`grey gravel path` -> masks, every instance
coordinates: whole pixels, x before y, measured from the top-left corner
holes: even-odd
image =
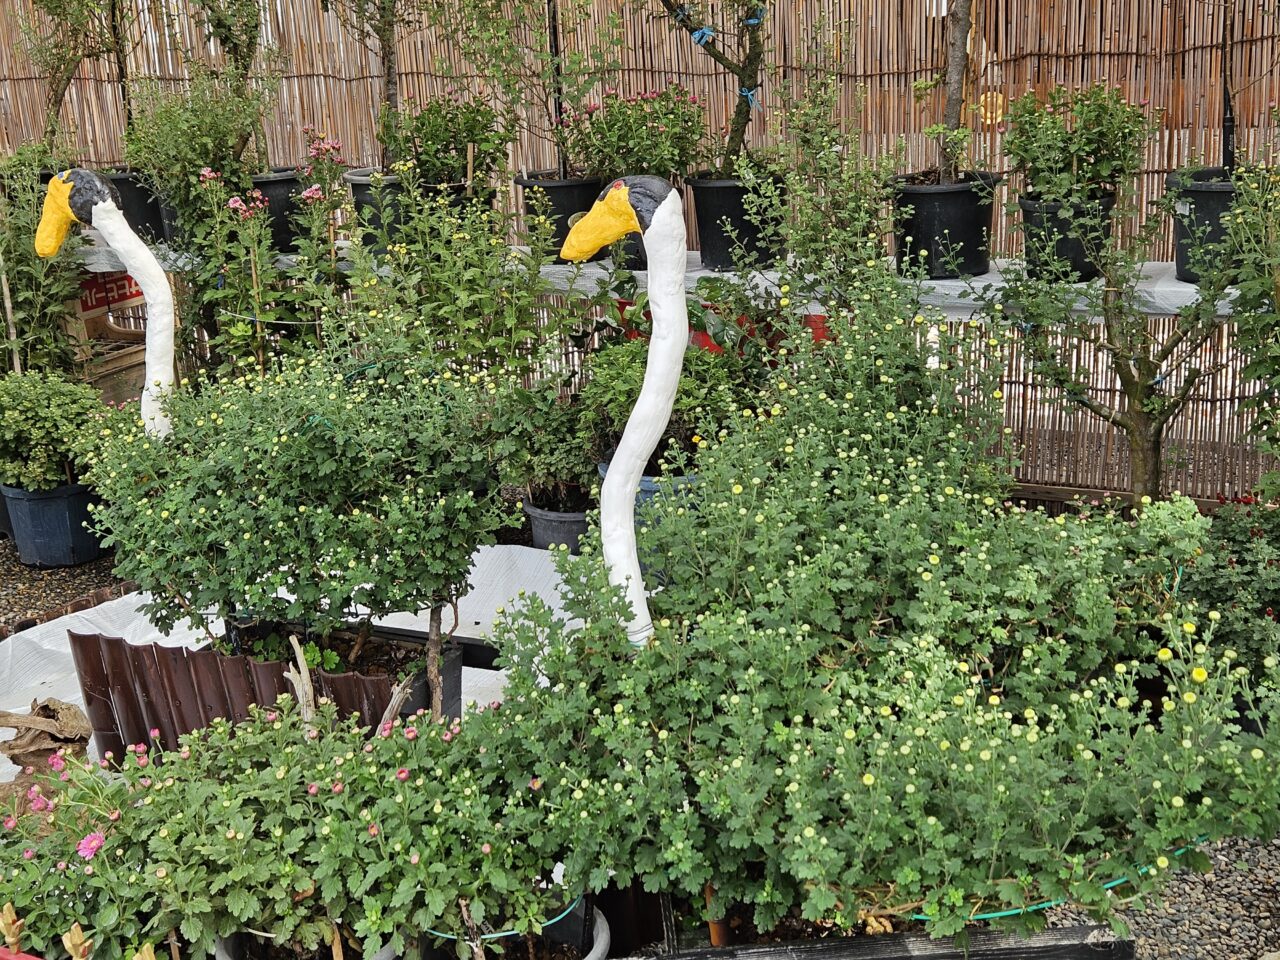
[[[80,566],[47,570],[39,570],[20,564],[12,541],[0,538],[0,628],[8,627],[27,618],[36,617],[64,606],[101,588],[113,585],[118,581],[112,573],[113,559],[110,555]]]
[[[1280,960],[1280,839],[1264,842],[1229,839],[1204,847],[1213,862],[1213,871],[1204,875],[1182,870],[1169,880],[1161,903],[1143,910],[1126,907],[1122,912],[1137,943],[1137,960]],[[1054,927],[1087,922],[1086,916],[1066,907],[1051,911],[1050,924]]]

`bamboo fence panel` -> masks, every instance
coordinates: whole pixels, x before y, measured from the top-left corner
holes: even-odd
[[[1266,0],[975,0],[967,102],[992,92],[1009,100],[1027,90],[1046,91],[1055,84],[1113,83],[1162,114],[1158,133],[1149,146],[1138,198],[1142,204],[1162,193],[1165,174],[1187,163],[1219,161],[1222,61],[1219,42],[1228,2],[1234,4],[1237,37],[1231,48],[1239,156],[1256,155],[1275,133],[1269,114],[1280,94],[1280,9]],[[768,66],[749,133],[754,145],[777,134],[786,85],[814,63],[839,76],[843,115],[869,153],[901,149],[904,170],[920,170],[936,163],[935,148],[922,131],[942,116],[937,90],[916,101],[912,84],[938,75],[943,65],[946,0],[766,0],[769,36]],[[376,162],[375,119],[380,97],[380,60],[315,0],[264,0],[263,42],[280,50],[285,66],[278,97],[266,126],[271,160],[281,165],[302,157],[307,124],[344,141],[350,162]],[[1090,415],[1051,399],[1033,380],[1015,345],[1005,374],[1006,420],[1022,461],[1018,479],[1031,484],[1122,490],[1128,485],[1128,456],[1123,437]],[[1245,388],[1227,328],[1203,348],[1202,368],[1225,364],[1169,426],[1170,486],[1204,498],[1246,489],[1265,463],[1248,442],[1238,407]],[[623,20],[622,69],[611,83],[628,94],[681,82],[706,104],[712,130],[723,129],[737,100],[736,84],[681,32],[674,31],[652,3],[639,7],[624,0],[595,0],[582,35],[596,36],[612,13]],[[187,0],[136,0],[138,20],[127,65],[132,76],[181,82],[193,57],[216,63],[217,55]],[[82,65],[61,112],[82,163],[102,166],[121,159],[124,119],[115,67],[100,61]],[[46,87],[22,54],[17,21],[31,0],[6,0],[0,14],[0,151],[40,136]],[[483,94],[481,83],[447,36],[410,22],[399,42],[401,94],[422,99],[457,91]],[[511,154],[516,169],[544,169],[553,162],[543,123],[531,111]],[[975,164],[1004,174],[1000,126],[973,115]],[[994,248],[1017,251],[1016,218],[1007,210],[1017,184],[1003,184]],[[1116,402],[1119,390],[1101,359],[1077,347],[1080,362],[1091,368],[1097,395]],[[733,50],[735,25],[724,22],[724,4],[713,6],[717,39]],[[831,49],[820,56],[813,51],[816,36]]]

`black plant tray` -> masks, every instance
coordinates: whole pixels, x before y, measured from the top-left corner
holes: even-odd
[[[1109,927],[1083,926],[1043,931],[1027,937],[980,929],[969,932],[967,947],[957,946],[952,939],[932,939],[922,934],[897,934],[775,943],[751,946],[709,947],[666,954],[646,954],[653,960],[912,960],[917,957],[932,960],[1134,960],[1135,948],[1133,941],[1114,939]]]

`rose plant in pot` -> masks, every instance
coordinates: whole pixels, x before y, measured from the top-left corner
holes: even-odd
[[[701,156],[706,135],[705,109],[687,89],[675,84],[664,89],[626,96],[613,89],[606,90],[598,107],[565,116],[571,139],[589,164],[589,170],[606,181],[622,176],[655,175],[679,185],[690,173]],[[623,267],[630,270],[645,269],[647,262],[639,237],[633,234],[623,241]]]
[[[0,487],[13,530],[13,539],[22,563],[42,567],[69,566],[94,560],[103,553],[98,538],[85,528],[94,491],[81,480],[87,437],[97,432],[96,416],[106,410],[94,389],[70,381],[57,374],[26,372],[0,376]]]
[[[596,467],[582,422],[585,407],[572,392],[571,378],[564,374],[544,376],[528,388],[515,383],[501,390],[495,401],[494,431],[498,439],[493,451],[505,484],[523,489],[522,509],[531,522],[533,546],[544,549],[566,544],[571,554],[579,552],[579,540],[587,531],[586,511],[593,506],[592,487],[596,480]]]
[[[106,501],[96,514],[96,527],[117,550],[119,576],[135,579],[150,597],[142,609],[163,632],[182,620],[208,632],[216,649],[274,660],[290,656],[290,635],[310,644],[314,663],[386,678],[409,674],[434,714],[457,709],[460,654],[446,647],[442,611],[467,589],[472,554],[503,521],[496,479],[488,462],[482,386],[455,375],[438,358],[412,350],[400,340],[365,337],[358,357],[335,337],[328,351],[175,392],[169,404],[174,432],[164,443],[154,443],[135,423],[104,438],[92,471]],[[376,640],[371,619],[391,613],[427,611],[429,626],[425,645],[400,646]],[[215,617],[231,627],[224,637],[209,630]]]
[[[1099,276],[1101,252],[1111,234],[1114,209],[1118,202],[1126,213],[1135,191],[1135,179],[1141,170],[1146,143],[1154,133],[1155,123],[1142,104],[1129,103],[1116,88],[1099,83],[1074,92],[1056,86],[1043,101],[1032,91],[1010,103],[1004,149],[1013,169],[1022,178],[1022,193],[1017,202],[1023,213],[1023,235],[1028,274],[1053,278],[1088,280]]]

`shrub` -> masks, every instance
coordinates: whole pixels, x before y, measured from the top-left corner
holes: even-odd
[[[105,409],[96,391],[86,385],[69,382],[58,375],[29,372],[0,377],[0,483],[28,490],[45,490],[76,481],[78,469],[82,463],[82,442],[94,426],[94,415]]]
[[[506,160],[507,145],[512,138],[502,127],[498,114],[488,105],[477,101],[463,102],[446,99],[436,99],[417,104],[406,105],[398,110],[384,104],[379,116],[379,138],[390,161],[411,163],[423,184],[457,184],[468,180],[468,148],[473,146],[471,178],[482,183]]]
[[[209,614],[225,617],[244,612],[269,620],[303,622],[322,637],[344,622],[447,603],[466,590],[471,554],[500,524],[496,479],[488,463],[479,387],[453,375],[434,358],[397,356],[366,343],[373,361],[335,354],[282,362],[277,369],[177,391],[168,403],[174,432],[162,445],[143,434],[139,425],[106,436],[92,475],[106,502],[96,514],[98,528],[117,549],[119,575],[136,580],[153,597],[142,609],[165,631],[183,617],[199,624]]]
[[[587,159],[589,172],[606,178],[647,174],[675,180],[687,176],[699,159],[706,132],[705,110],[693,95],[679,85],[626,97],[614,90],[606,91],[601,103],[588,104],[582,111],[568,111],[562,121],[565,137],[576,153]]]

